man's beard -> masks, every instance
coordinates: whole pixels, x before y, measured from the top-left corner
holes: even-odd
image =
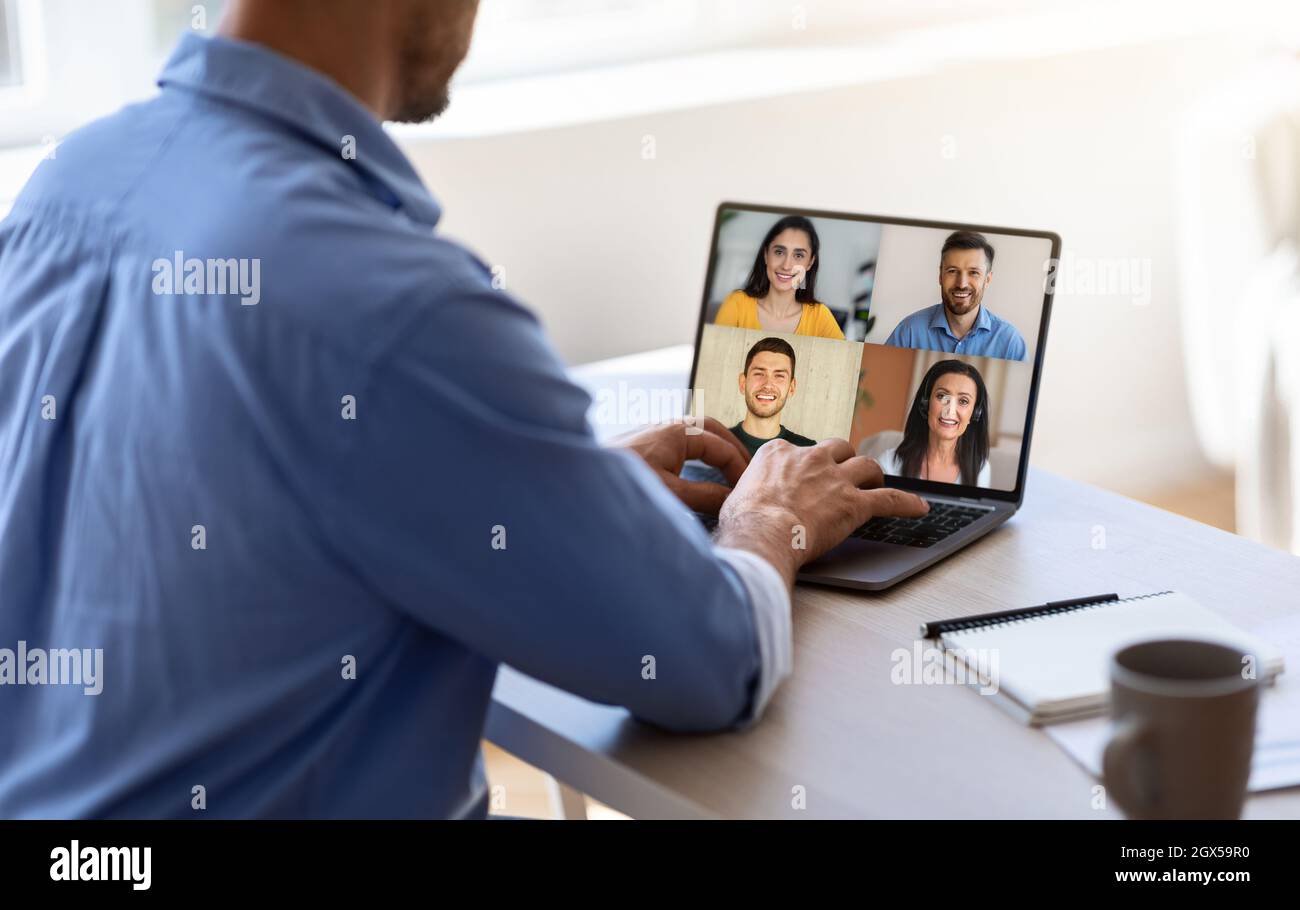
[[[399,71],[399,96],[390,119],[397,122],[421,123],[441,115],[450,104],[449,83],[459,61],[458,54],[455,63],[448,65],[447,59],[455,53],[446,38],[447,32],[445,28],[440,29],[432,8],[433,4],[417,3],[410,6],[410,18],[405,24],[407,39],[400,52],[401,64]],[[430,35],[437,35],[439,39],[431,40]]]
[[[780,413],[783,409],[785,402],[785,398],[779,398],[770,403],[757,401],[754,395],[746,395],[746,402],[748,411],[756,417],[765,418],[771,417]],[[770,412],[764,413],[758,408],[771,408]]]
[[[949,312],[957,316],[963,316],[971,312],[980,305],[982,298],[982,290],[976,293],[972,293],[970,300],[966,306],[962,308],[952,299],[950,291],[945,291],[943,297],[945,309]]]
[[[424,94],[413,92],[409,94],[404,93],[400,101],[400,105],[392,117],[393,121],[405,123],[422,123],[440,116],[448,108],[450,101],[449,92],[445,86],[441,91]]]

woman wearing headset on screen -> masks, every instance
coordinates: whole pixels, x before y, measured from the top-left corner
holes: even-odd
[[[903,439],[898,446],[883,453],[878,460],[885,474],[942,482],[985,487],[990,486],[991,470],[988,462],[989,442],[987,390],[980,374],[973,366],[957,360],[945,360],[937,363],[927,371],[907,416]]]
[[[715,324],[770,332],[821,337],[843,340],[844,336],[831,310],[815,300],[815,284],[819,261],[819,239],[815,228],[809,219],[794,214],[780,219],[770,228],[759,249],[744,288],[733,292],[726,297],[715,319]]]

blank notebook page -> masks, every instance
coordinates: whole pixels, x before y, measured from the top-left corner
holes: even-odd
[[[1259,675],[1265,681],[1281,670],[1282,658],[1278,650],[1243,631],[1180,592],[1169,592],[1085,606],[1075,611],[1009,621],[978,628],[943,633],[944,647],[971,650],[997,650],[999,689],[1030,709],[1054,703],[1104,697],[1109,690],[1109,658],[1117,649],[1133,641],[1155,638],[1188,638],[1216,641],[1236,646],[1255,654],[1261,663]]]

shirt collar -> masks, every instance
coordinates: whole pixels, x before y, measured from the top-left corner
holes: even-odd
[[[344,136],[355,136],[357,155],[346,161],[364,172],[370,182],[382,188],[385,201],[415,220],[433,227],[442,212],[403,153],[382,128],[382,124],[355,97],[325,75],[266,48],[226,37],[207,38],[185,33],[157,79],[160,88],[177,87],[260,112],[291,127],[319,144],[328,155],[342,156]]]
[[[931,328],[939,330],[955,338],[948,323],[944,306],[942,302],[934,307],[929,323]],[[993,326],[992,318],[986,307],[981,303],[978,316],[968,335],[981,331],[993,331]]]

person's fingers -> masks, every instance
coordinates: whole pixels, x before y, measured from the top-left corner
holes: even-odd
[[[705,417],[703,421],[703,429],[716,435],[733,445],[742,458],[744,464],[748,464],[751,459],[750,453],[735,435],[718,420],[711,417]]]
[[[884,516],[915,518],[923,516],[929,512],[929,504],[915,494],[890,487],[860,491],[859,499],[869,510],[869,517]]]
[[[675,495],[693,511],[714,515],[718,514],[731,489],[720,484],[700,481],[687,481],[675,477],[670,486]]]
[[[685,435],[685,458],[700,460],[720,470],[732,485],[738,482],[747,464],[743,456],[743,446],[739,450],[717,433],[705,431],[698,433],[693,433]]]
[[[854,456],[843,462],[841,468],[855,486],[862,488],[876,488],[883,485],[883,471],[877,461],[865,456]]]
[[[816,443],[816,447],[828,450],[837,463],[842,463],[855,455],[854,449],[844,438],[830,437]]]

